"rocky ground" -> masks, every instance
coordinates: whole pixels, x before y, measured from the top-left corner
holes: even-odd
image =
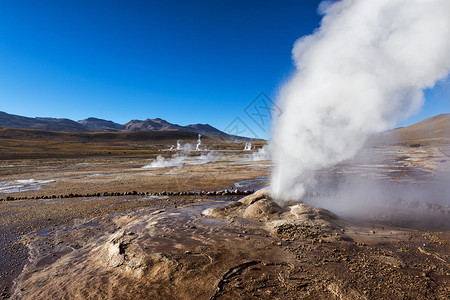
[[[421,204],[414,210],[424,211],[440,220],[438,226],[411,226],[411,219],[399,220],[393,226],[391,218],[373,214],[371,219],[344,218],[339,214],[303,203],[285,203],[279,206],[263,190],[247,197],[232,195],[131,195],[19,200],[0,202],[0,272],[3,297],[18,299],[147,299],[152,298],[181,299],[328,299],[333,298],[358,299],[450,299],[450,213],[444,202]],[[189,191],[260,188],[265,185],[270,165],[263,161],[248,161],[242,153],[228,152],[209,163],[176,167],[141,169],[155,158],[137,157],[81,158],[75,159],[2,161],[0,170],[1,182],[33,179],[47,181],[30,189],[7,194],[12,197],[37,197],[54,195],[138,192],[160,193],[164,191]],[[437,174],[448,172],[447,148],[422,148],[392,147],[379,159],[368,160],[366,154],[350,162],[318,175],[328,186],[343,174],[356,174],[400,184],[402,180],[425,184]]]

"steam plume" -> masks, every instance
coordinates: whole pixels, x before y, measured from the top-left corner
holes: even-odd
[[[167,159],[160,155],[158,155],[156,159],[149,164],[142,167],[143,168],[158,168],[177,167],[181,167],[185,165],[199,165],[204,164],[215,161],[221,157],[221,155],[213,151],[197,156],[191,156],[190,150],[185,152],[173,154],[172,157]]]
[[[423,89],[433,87],[436,81],[446,77],[450,69],[450,0],[343,0],[335,3],[328,2],[321,4],[320,9],[324,15],[320,27],[314,34],[300,38],[295,44],[292,52],[297,70],[291,79],[280,90],[278,105],[283,113],[275,123],[271,147],[274,164],[271,181],[271,188],[275,198],[280,200],[300,198],[307,187],[314,184],[312,179],[315,171],[335,164],[351,157],[361,148],[369,134],[393,128],[396,124],[419,110],[423,102]]]
[[[198,138],[196,146],[196,151],[200,151],[201,150],[200,148],[202,143],[201,140],[201,134],[198,134]]]

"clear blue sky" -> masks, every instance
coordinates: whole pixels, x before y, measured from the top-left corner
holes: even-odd
[[[261,91],[273,99],[279,87],[293,70],[291,48],[296,39],[311,32],[319,26],[320,17],[317,13],[318,0],[288,1],[236,1],[232,0],[196,1],[97,1],[79,0],[31,1],[5,0],[0,2],[0,111],[33,117],[38,116],[62,117],[78,120],[93,116],[124,123],[132,119],[161,118],[183,125],[194,123],[208,123],[223,131],[237,116],[260,137],[269,137],[268,129],[260,129],[243,111]],[[449,105],[450,91],[449,84],[440,84],[437,88],[426,92],[428,101],[422,113],[405,124],[436,114],[450,111]]]

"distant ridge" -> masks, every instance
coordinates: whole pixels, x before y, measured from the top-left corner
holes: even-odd
[[[119,124],[112,121],[91,117],[83,120],[75,121],[69,119],[49,118],[34,118],[26,117],[0,112],[0,127],[11,128],[36,129],[42,130],[79,133],[92,132],[121,132],[154,131],[171,131],[190,132],[224,140],[237,141],[246,141],[254,139],[246,137],[230,135],[215,128],[208,124],[196,124],[184,126],[174,124],[160,118],[141,120],[132,120],[124,124]]]
[[[125,129],[126,128],[124,125],[120,124],[114,122],[96,118],[92,117],[76,122],[90,129],[93,129],[97,131],[121,131]]]
[[[201,134],[204,135],[216,137],[220,137],[227,134],[215,128],[208,124],[192,124],[194,125],[189,125],[185,126],[185,128],[193,132],[196,132]]]
[[[417,147],[429,145],[441,145],[450,143],[450,114],[440,114],[423,120],[419,122],[405,127],[401,127],[375,134],[368,140],[368,145],[397,144],[405,146],[412,146]]]
[[[4,112],[0,112],[0,127],[13,128],[37,129],[44,130],[54,131],[77,132],[86,132],[90,131],[88,128],[77,122],[67,119],[43,118],[32,118],[9,114]]]
[[[154,119],[138,120],[132,120],[124,125],[127,131],[162,131],[185,130],[187,129],[179,125],[170,123],[162,119],[158,118]]]
[[[435,116],[431,117],[409,126],[396,129],[391,132],[395,137],[398,140],[406,142],[415,142],[419,143],[426,144],[433,142],[442,141],[450,141],[450,114],[440,114]]]

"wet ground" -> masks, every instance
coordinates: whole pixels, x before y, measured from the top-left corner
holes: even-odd
[[[240,161],[249,155],[242,151],[215,151],[211,154],[202,151],[188,154],[197,157],[203,155],[209,157],[200,164],[153,168],[142,168],[155,160],[156,156],[122,157],[105,157],[54,159],[0,160],[0,199],[10,196],[19,197],[28,197],[76,194],[115,192],[127,192],[131,191],[150,192],[200,190],[219,190],[225,187],[241,181],[261,177],[267,177],[269,164],[265,162]],[[160,153],[168,160],[172,159],[173,152],[166,151]],[[2,187],[7,187],[11,189],[2,191]],[[198,163],[197,159],[191,159]],[[14,185],[16,190],[12,190]]]
[[[193,199],[177,197],[173,199],[129,196],[124,197],[87,198],[73,199],[27,200],[5,202],[0,206],[1,214],[0,225],[0,288],[4,296],[8,296],[14,279],[19,275],[24,265],[31,256],[42,256],[46,259],[51,250],[60,254],[77,248],[83,240],[83,236],[68,236],[64,243],[56,240],[52,234],[56,232],[60,233],[73,232],[89,235],[93,232],[103,233],[106,229],[104,225],[110,224],[112,219],[118,216],[148,207],[166,208],[193,202]],[[32,245],[25,241],[29,235],[41,240]],[[30,246],[37,251],[33,254],[28,252],[32,252]],[[60,256],[51,256],[54,260]],[[78,223],[82,226],[77,227]]]
[[[76,221],[70,226],[47,227],[21,239],[30,249],[29,263],[18,279],[14,299],[57,299],[67,297],[73,299],[152,299],[292,299],[296,298],[315,299],[343,298],[348,299],[382,299],[403,298],[426,299],[446,299],[450,294],[449,251],[449,232],[426,232],[377,224],[361,224],[345,221],[331,215],[311,212],[306,219],[285,217],[277,213],[249,215],[234,213],[235,200],[193,199],[163,208],[144,208],[125,213]],[[221,208],[225,205],[233,207],[222,217],[205,215],[205,209]]]
[[[450,216],[448,194],[416,204],[408,199],[402,199],[389,209],[404,210],[402,218],[394,218],[384,211],[370,212],[370,218],[332,217],[317,211],[288,219],[282,217],[288,207],[261,216],[259,212],[272,205],[269,200],[259,209],[251,210],[257,217],[242,212],[248,207],[235,202],[243,196],[111,196],[20,200],[0,202],[0,292],[4,298],[27,299],[146,299],[150,298],[219,299],[327,299],[334,298],[357,299],[384,299],[403,298],[450,299]],[[208,163],[176,167],[141,169],[155,159],[146,157],[90,158],[58,160],[21,160],[0,162],[0,177],[3,187],[29,183],[40,185],[0,196],[28,197],[72,194],[139,191],[144,192],[216,190],[231,189],[257,189],[266,185],[270,164],[265,161],[243,161],[244,153],[229,152]],[[351,182],[355,177],[398,185],[408,184],[429,186],[433,179],[449,172],[448,147],[432,148],[392,147],[384,150],[376,148],[362,153],[354,160],[318,174],[322,186],[332,186],[326,190],[311,190],[304,202],[320,206],[327,206],[324,195],[339,191],[338,184]],[[223,217],[202,214],[208,208],[227,206],[232,206]],[[438,227],[423,219],[424,214],[436,222]],[[335,195],[333,202],[344,201]],[[387,203],[393,199],[383,199]]]

